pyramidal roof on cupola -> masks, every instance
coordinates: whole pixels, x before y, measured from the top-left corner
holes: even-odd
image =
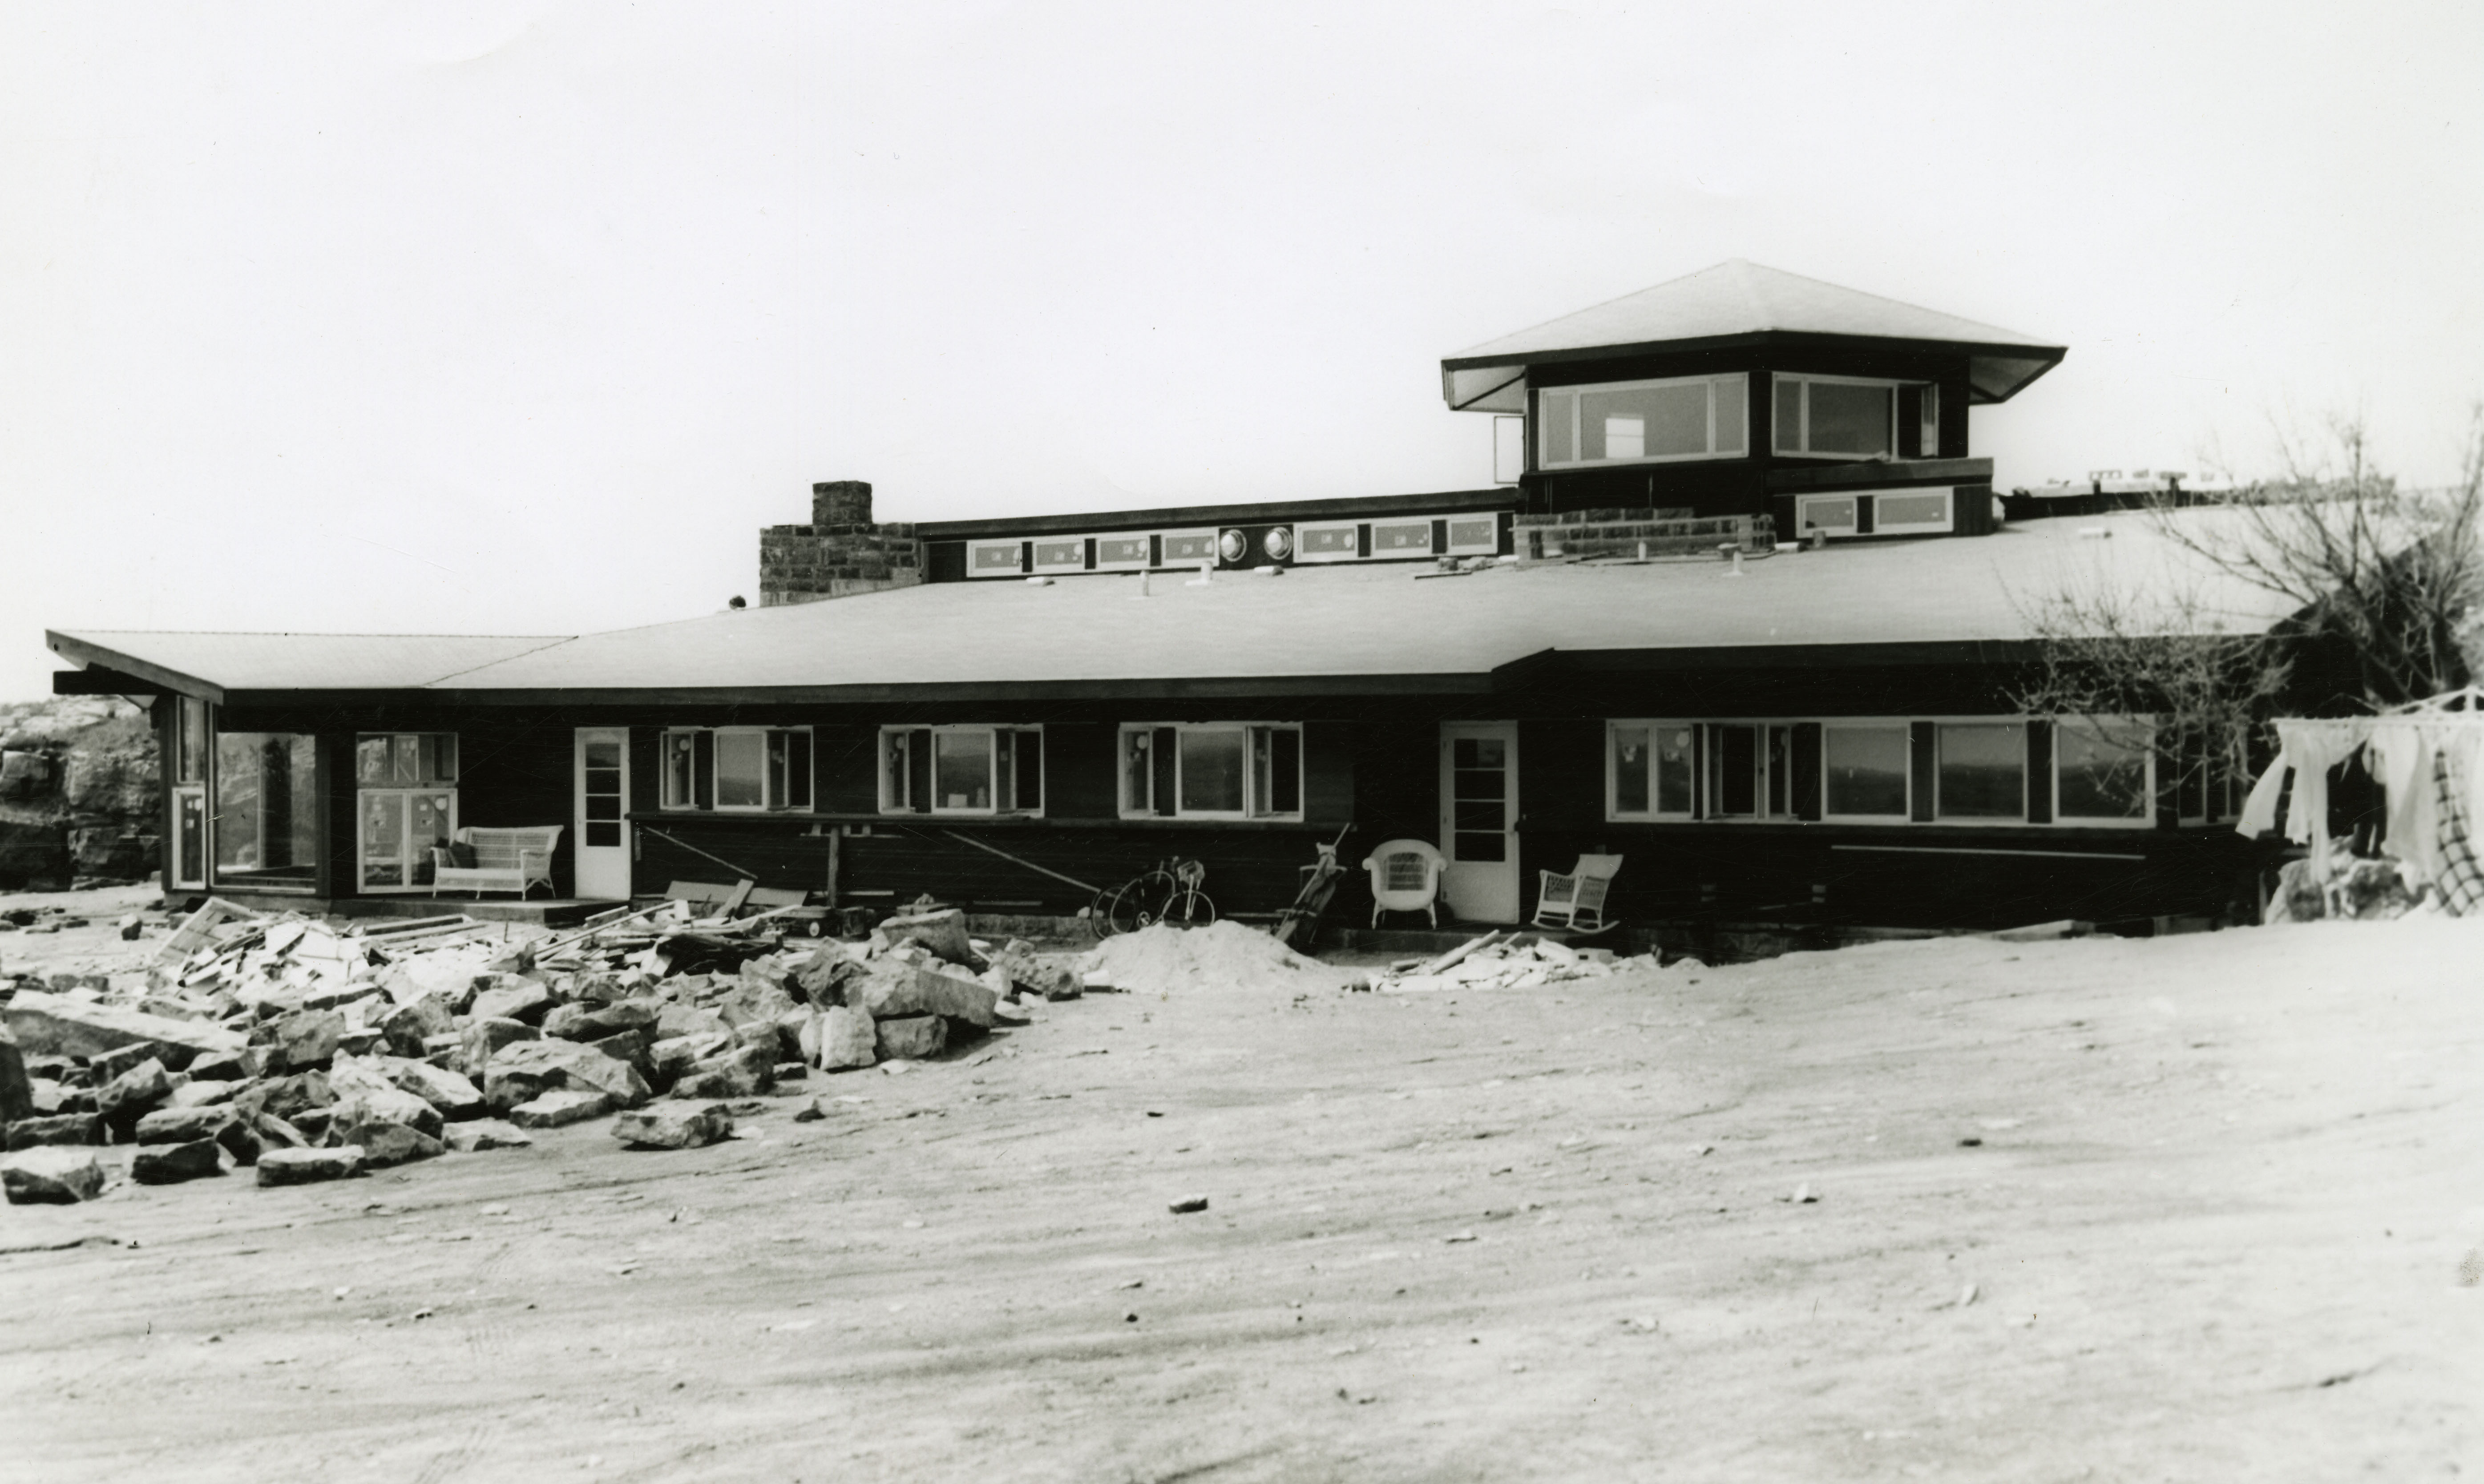
[[[1968,353],[1973,398],[1982,403],[2003,401],[2063,359],[2066,349],[2019,333],[1736,258],[1481,344],[1443,360],[1444,391],[1453,408],[1480,407],[1494,391],[1519,384],[1525,366],[1554,362],[1609,358],[1657,350],[1773,341],[1872,340],[1907,342]]]

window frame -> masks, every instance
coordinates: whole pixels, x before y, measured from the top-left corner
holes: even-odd
[[[1605,786],[1605,819],[1609,823],[1692,822],[1698,818],[1701,784],[1697,763],[1699,748],[1695,739],[1702,721],[1678,718],[1608,718],[1605,725],[1604,757]],[[1683,810],[1669,810],[1660,807],[1661,795],[1656,772],[1660,731],[1672,728],[1688,729],[1693,734],[1692,758],[1688,769],[1688,802]],[[1648,755],[1643,765],[1647,770],[1649,809],[1643,812],[1624,812],[1618,807],[1621,765],[1617,756],[1616,734],[1624,729],[1645,730],[1648,736]]]
[[[1299,721],[1219,720],[1123,722],[1117,727],[1115,759],[1117,804],[1120,819],[1234,823],[1300,823],[1308,817],[1308,752],[1305,724]],[[1241,810],[1187,810],[1181,806],[1182,791],[1180,735],[1210,732],[1238,733],[1241,741]],[[1295,737],[1294,780],[1295,809],[1282,812],[1260,805],[1256,745],[1258,734],[1268,734],[1274,769],[1274,735],[1287,732]],[[1154,808],[1152,752],[1149,759],[1148,798],[1134,802],[1132,796],[1134,737],[1144,737],[1149,749],[1157,731],[1176,733],[1173,772],[1173,810],[1161,813]],[[1273,796],[1279,791],[1272,774],[1268,792]]]
[[[818,794],[816,728],[809,724],[786,725],[736,724],[721,726],[670,726],[661,729],[658,736],[657,782],[660,810],[666,813],[745,816],[815,813]],[[720,803],[720,740],[727,736],[750,736],[758,739],[758,772],[762,802],[756,805]],[[770,744],[772,738],[798,734],[810,739],[806,751],[810,774],[803,803],[798,805],[775,796],[779,791],[771,771]],[[672,765],[675,738],[692,738],[688,798],[675,797]],[[705,806],[697,802],[700,782],[697,737],[708,737],[705,784],[709,801]],[[794,794],[790,743],[784,794]]]
[[[1921,823],[1949,827],[2047,827],[2029,818],[2037,785],[2027,756],[2032,722],[2048,718],[1998,715],[1970,716],[1920,717],[1933,726],[1931,768],[1932,794],[1930,821]],[[2017,727],[2019,735],[2018,766],[2021,779],[2020,810],[2013,816],[1950,816],[1943,814],[1940,795],[1941,731],[1944,727]]]
[[[1049,775],[1051,748],[1041,741],[1045,730],[1042,723],[973,722],[934,724],[883,724],[878,729],[874,764],[878,813],[885,815],[933,815],[954,818],[1043,818],[1051,797]],[[987,777],[992,804],[986,807],[950,807],[942,803],[936,789],[938,737],[981,732],[987,738]],[[916,810],[911,803],[913,764],[910,738],[917,733],[929,734],[932,776],[927,782],[926,796],[931,802],[927,810]],[[1013,738],[1029,734],[1039,738],[1036,784],[1040,800],[1032,809],[1019,803],[1022,750]],[[1002,754],[999,738],[1004,733],[1013,736],[1008,754],[1012,773],[1011,807],[999,807]],[[892,790],[892,740],[905,760],[905,786]]]
[[[1844,716],[1832,718],[1815,718],[1822,727],[1820,798],[1822,823],[1881,825],[1921,823],[1914,820],[1915,799],[1912,732],[1913,717],[1882,716]],[[1895,730],[1905,744],[1905,765],[1902,771],[1905,792],[1905,802],[1898,815],[1876,814],[1866,815],[1832,813],[1829,808],[1830,789],[1828,732],[1836,730]]]
[[[1927,384],[1885,378],[1774,371],[1769,374],[1770,451],[1777,456],[1823,459],[1849,462],[1900,461],[1900,392],[1906,387]],[[1816,451],[1810,448],[1809,389],[1812,384],[1867,386],[1886,388],[1890,391],[1885,451],[1866,453]],[[1789,382],[1802,387],[1797,425],[1800,446],[1789,447],[1785,442],[1784,419],[1778,416],[1778,390]]]
[[[2048,718],[2052,728],[2050,766],[2052,796],[2052,823],[2076,828],[2152,828],[2156,816],[2159,724],[2152,715],[2101,717],[2057,715]],[[2144,764],[2140,813],[2133,815],[2107,817],[2066,815],[2063,807],[2062,781],[2065,755],[2064,737],[2072,726],[2091,721],[2144,727],[2148,735],[2140,747]]]
[[[1541,388],[1535,391],[1537,431],[1530,449],[1538,471],[1549,472],[1749,458],[1752,454],[1749,372],[1728,372]],[[1690,386],[1703,384],[1708,390],[1706,451],[1691,453],[1643,455],[1634,458],[1584,459],[1575,456],[1583,445],[1582,398],[1587,393]],[[1733,383],[1742,407],[1742,435],[1739,450],[1721,451],[1718,437],[1720,387]],[[1566,398],[1569,411],[1569,442],[1574,457],[1557,462],[1550,457],[1552,425],[1549,408],[1553,398]]]
[[[2255,779],[2248,755],[2247,738],[2232,738],[2214,745],[2194,727],[2176,734],[2174,745],[2176,772],[2174,790],[2175,818],[2178,826],[2228,826],[2238,822]],[[2181,796],[2181,774],[2196,766],[2200,769],[2200,803],[2203,813],[2186,812]],[[2215,800],[2221,794],[2225,807],[2220,811]],[[2163,738],[2167,729],[2160,721],[2158,737]]]

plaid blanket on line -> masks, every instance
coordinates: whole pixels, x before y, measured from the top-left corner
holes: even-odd
[[[2484,868],[2479,866],[2470,838],[2460,781],[2445,750],[2434,752],[2433,771],[2438,810],[2437,839],[2444,865],[2437,885],[2444,909],[2452,916],[2469,916],[2484,908]]]

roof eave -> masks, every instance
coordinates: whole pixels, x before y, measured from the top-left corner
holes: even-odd
[[[95,664],[155,684],[170,691],[220,705],[226,700],[226,689],[210,681],[178,671],[60,632],[46,630],[46,647],[82,669]]]
[[[1445,395],[1452,372],[1612,360],[1661,354],[1684,354],[1747,348],[1894,348],[1921,354],[1964,356],[1971,361],[2005,362],[2034,365],[2034,369],[2000,384],[1971,383],[1971,397],[1979,404],[2004,402],[2066,357],[2067,347],[2004,342],[1974,341],[1772,330],[1730,335],[1447,357],[1441,362]]]

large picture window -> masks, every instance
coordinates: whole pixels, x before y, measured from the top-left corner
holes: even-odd
[[[1547,469],[1743,456],[1747,449],[1747,377],[1737,374],[1549,389],[1538,393],[1539,461]]]
[[[2147,821],[2153,811],[2153,728],[2146,722],[2126,718],[2066,717],[2055,726],[2054,760],[2055,817],[2061,822],[2126,824]]]
[[[1041,815],[1045,798],[1043,732],[1040,726],[978,725],[883,728],[879,735],[879,807],[882,811],[969,815]]]
[[[1899,386],[1896,382],[1778,374],[1773,377],[1772,446],[1778,454],[1830,458],[1895,458]]]
[[[1935,728],[1936,770],[1936,817],[1942,821],[2024,820],[2026,816],[2026,727],[2020,723],[1944,723]]]
[[[1904,821],[1910,813],[1910,743],[1908,727],[1904,722],[1864,724],[1827,723],[1822,730],[1824,817],[1829,819],[1884,822]]]
[[[313,890],[319,843],[318,798],[315,740],[308,734],[223,733],[215,738],[213,848],[215,884],[257,890]]]
[[[1120,732],[1121,766],[1120,812],[1126,817],[1223,819],[1289,819],[1303,815],[1303,750],[1301,726],[1282,723],[1168,723],[1126,725]]]
[[[707,728],[668,730],[661,736],[661,805],[667,810],[711,810],[722,812],[807,811],[813,806],[813,738],[809,728]]]

